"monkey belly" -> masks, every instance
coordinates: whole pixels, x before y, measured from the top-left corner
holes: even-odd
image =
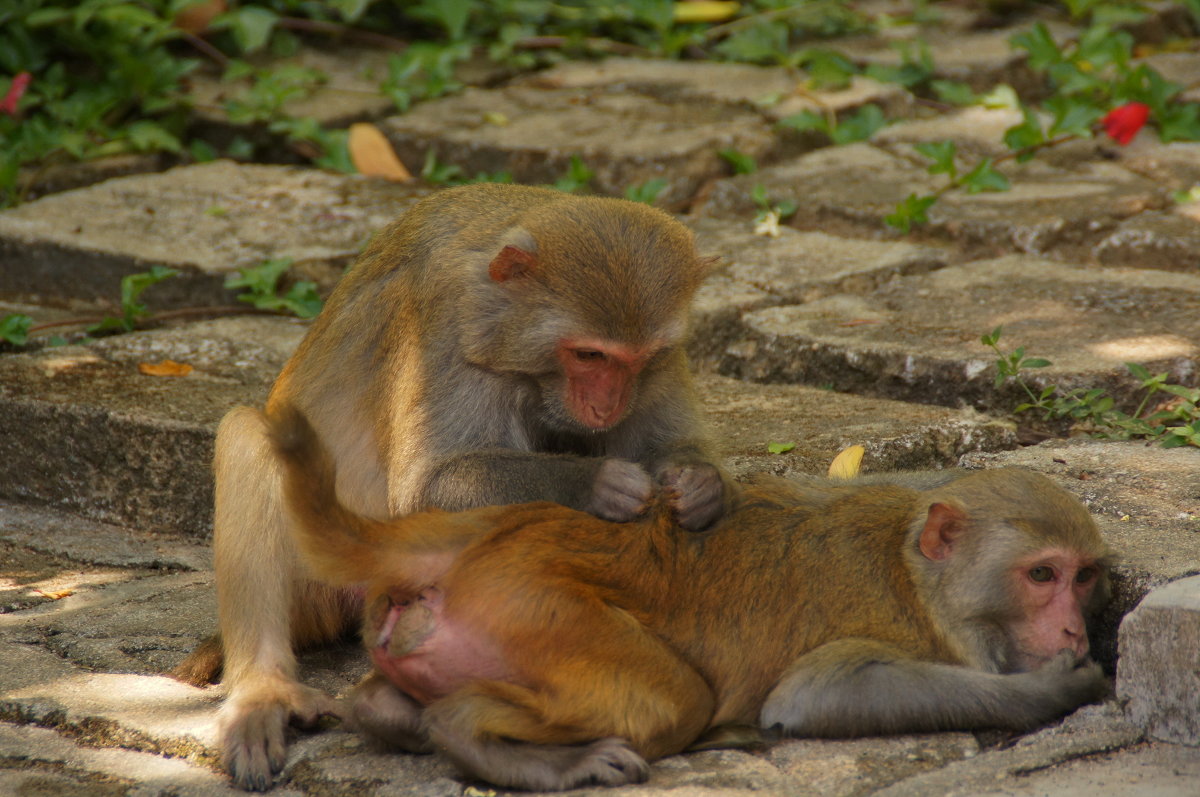
[[[454,691],[475,680],[513,680],[513,676],[499,652],[499,648],[486,637],[444,614],[442,592],[435,587],[423,591],[414,599],[390,608],[369,649],[370,656],[377,670],[399,689],[420,703],[427,704]]]

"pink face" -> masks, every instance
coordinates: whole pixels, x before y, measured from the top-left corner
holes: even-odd
[[[1089,647],[1084,617],[1084,612],[1099,581],[1100,569],[1094,560],[1075,551],[1051,547],[1019,560],[1009,574],[1022,612],[1021,618],[1010,627],[1018,652],[1018,666],[1024,670],[1034,669],[1063,649],[1069,649],[1081,657],[1087,654]]]
[[[625,414],[631,394],[634,381],[654,352],[650,347],[634,347],[606,340],[585,338],[564,340],[559,343],[557,355],[566,377],[565,405],[575,419],[590,429],[603,430],[615,425]]]

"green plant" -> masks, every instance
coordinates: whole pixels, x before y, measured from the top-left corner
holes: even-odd
[[[629,186],[624,193],[625,198],[634,201],[652,205],[669,184],[665,178],[652,178],[642,183]]]
[[[778,122],[780,126],[802,132],[812,130],[826,134],[834,144],[846,144],[866,140],[889,123],[883,112],[877,105],[867,104],[840,120],[834,116],[805,111],[786,117]]]
[[[227,276],[224,285],[230,289],[245,288],[236,298],[259,309],[291,314],[303,318],[315,317],[322,309],[322,301],[317,292],[317,285],[310,281],[296,281],[283,296],[278,294],[278,283],[283,274],[289,270],[293,262],[290,256],[266,260],[258,266],[239,269],[237,274]]]
[[[23,346],[27,341],[30,328],[32,324],[32,318],[24,314],[14,313],[0,317],[0,342],[4,342],[14,346]]]
[[[929,220],[925,211],[949,191],[961,188],[969,192],[1008,190],[1010,181],[994,167],[1002,161],[1026,162],[1041,151],[1074,140],[1090,138],[1102,130],[1120,145],[1128,144],[1143,125],[1152,124],[1162,141],[1200,140],[1200,104],[1178,100],[1184,88],[1167,80],[1147,64],[1134,64],[1132,36],[1111,26],[1114,22],[1124,20],[1131,5],[1089,0],[1068,3],[1074,15],[1092,19],[1076,40],[1060,45],[1042,22],[1010,39],[1014,48],[1026,51],[1030,68],[1042,74],[1052,90],[1040,107],[1021,102],[1011,87],[1001,86],[974,101],[986,106],[1015,108],[1021,112],[1022,121],[1005,131],[1004,142],[1009,151],[996,158],[982,158],[969,168],[957,166],[955,145],[948,141],[917,145],[917,150],[931,161],[929,174],[945,174],[948,180],[941,188],[928,195],[910,194],[884,222],[904,233]],[[936,86],[957,101],[967,99],[967,90],[942,83]]]
[[[578,155],[572,155],[568,167],[567,173],[552,185],[555,189],[569,193],[574,193],[587,188],[594,176],[594,172],[586,166]]]
[[[1044,358],[1026,357],[1024,346],[1007,353],[998,346],[1003,327],[998,327],[981,337],[981,342],[997,353],[995,385],[999,387],[1012,378],[1031,400],[1014,408],[1015,414],[1034,409],[1041,412],[1043,420],[1069,420],[1077,427],[1097,436],[1113,439],[1143,438],[1157,441],[1166,448],[1190,445],[1200,446],[1200,389],[1167,383],[1167,373],[1151,374],[1145,366],[1134,362],[1124,364],[1145,392],[1133,413],[1126,413],[1116,407],[1113,398],[1100,389],[1076,389],[1062,393],[1056,385],[1048,385],[1036,394],[1022,376],[1023,370],[1043,368],[1053,364]],[[1147,415],[1152,397],[1164,393],[1175,397]]]
[[[124,276],[120,284],[120,298],[121,316],[117,317],[107,316],[97,323],[88,327],[87,331],[91,334],[119,332],[131,332],[136,328],[138,321],[150,315],[147,306],[139,301],[144,291],[154,285],[178,274],[178,270],[156,265],[148,271]]]
[[[725,148],[718,151],[718,155],[731,166],[735,175],[750,174],[756,172],[758,167],[755,159],[751,156],[732,148]]]
[[[754,221],[757,230],[769,235],[778,236],[778,223],[794,215],[798,208],[798,203],[794,199],[773,200],[769,197],[764,186],[760,184],[755,184],[751,191],[751,197],[758,209],[755,216]]]

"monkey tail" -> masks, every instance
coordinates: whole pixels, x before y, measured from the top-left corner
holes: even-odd
[[[449,565],[450,556],[491,530],[490,513],[503,512],[503,508],[486,508],[470,513],[449,513],[435,509],[382,521],[358,515],[342,504],[337,495],[335,465],[308,419],[294,405],[284,404],[273,411],[269,419],[271,439],[283,465],[284,502],[293,515],[296,540],[303,558],[316,577],[334,584],[355,584],[381,577],[394,586],[424,586]]]
[[[272,411],[269,421],[272,441],[284,467],[283,492],[285,503],[293,515],[296,539],[304,559],[316,576],[333,583],[356,583],[372,576],[378,565],[377,543],[383,534],[384,524],[351,512],[339,500],[336,494],[335,468],[332,459],[309,421],[299,409],[290,404],[285,404]]]

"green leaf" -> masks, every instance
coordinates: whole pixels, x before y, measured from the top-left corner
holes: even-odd
[[[858,70],[854,63],[837,51],[821,48],[812,48],[802,54],[799,61],[809,76],[809,86],[815,90],[828,91],[840,91],[849,87]]]
[[[955,161],[957,150],[955,142],[948,141],[924,142],[915,145],[915,150],[934,162],[926,170],[932,175],[942,173],[947,174],[952,181],[956,178],[957,172]]]
[[[1097,107],[1086,99],[1061,95],[1049,98],[1044,105],[1053,115],[1054,119],[1048,132],[1048,136],[1071,135],[1086,138],[1092,137],[1092,127],[1104,115],[1104,111]]]
[[[970,194],[974,194],[986,191],[1004,191],[1009,190],[1010,184],[1007,178],[993,168],[991,158],[984,158],[974,169],[962,176],[960,183]]]
[[[779,454],[786,453],[793,450],[797,444],[794,443],[769,443],[767,447],[768,452],[772,454]]]
[[[825,116],[811,111],[807,110],[785,117],[778,122],[779,126],[796,130],[802,132],[810,130],[816,130],[829,133],[829,122]]]
[[[999,84],[991,91],[980,97],[979,101],[982,106],[989,109],[1018,109],[1022,108],[1021,102],[1014,89],[1006,84]]]
[[[245,6],[223,14],[213,21],[213,27],[226,27],[230,29],[236,42],[242,53],[253,53],[263,48],[267,43],[278,21],[278,16],[275,12],[263,7],[255,6]]]
[[[1034,111],[1026,106],[1021,108],[1025,120],[1020,124],[1007,129],[1004,134],[1004,143],[1013,152],[1031,149],[1046,142],[1046,137],[1039,119]],[[1032,157],[1036,153],[1028,151],[1018,157],[1018,162],[1023,162]]]
[[[356,22],[362,16],[366,9],[374,0],[326,0],[329,6],[336,10],[345,22]]]
[[[140,120],[130,124],[127,130],[127,135],[135,150],[142,152],[148,152],[165,151],[177,153],[182,152],[182,145],[177,137],[157,123],[147,120]]]
[[[981,344],[991,347],[996,346],[1002,335],[1002,326],[998,326],[989,334],[984,334],[981,338]]]
[[[718,155],[732,166],[735,175],[754,173],[757,169],[757,164],[754,158],[735,149],[729,148],[718,150]]]
[[[716,51],[729,60],[757,63],[777,63],[784,59],[788,52],[789,27],[784,23],[775,21],[762,21],[751,26],[739,29],[716,46]]]
[[[929,222],[925,211],[937,201],[937,195],[919,196],[914,193],[898,204],[894,213],[886,216],[884,220],[886,224],[904,233],[908,233],[913,226],[924,224]]]
[[[751,190],[751,198],[758,207],[763,210],[770,210],[770,201],[765,186],[760,183],[756,183]]]
[[[1029,54],[1029,65],[1032,69],[1040,71],[1060,62],[1064,59],[1062,53],[1050,32],[1043,23],[1038,21],[1030,31],[1012,36],[1009,41],[1016,48],[1026,50]]]
[[[9,314],[0,319],[0,340],[4,341],[15,346],[20,346],[26,344],[28,337],[28,333],[33,321],[32,317],[21,314]]]
[[[146,306],[139,303],[139,299],[146,289],[162,281],[178,274],[177,270],[155,264],[149,271],[127,275],[121,279],[121,305],[126,329],[132,329],[135,321],[147,314]]]
[[[587,187],[594,176],[594,172],[588,168],[579,155],[572,155],[568,167],[567,174],[554,183],[553,187],[559,190],[570,193]]]
[[[247,292],[237,298],[242,301],[254,301],[249,297],[274,296],[279,278],[293,265],[293,259],[289,257],[282,257],[265,260],[257,266],[239,268],[236,274],[227,275],[223,286],[228,289],[246,288]]]
[[[628,187],[625,192],[625,198],[634,201],[652,205],[669,183],[665,178],[652,178],[646,182]]]
[[[968,84],[956,81],[940,80],[932,80],[930,86],[940,101],[954,105],[965,106],[974,104],[979,101],[979,97]]]
[[[1155,119],[1161,141],[1165,142],[1178,141],[1195,141],[1200,140],[1200,104],[1194,103],[1172,105],[1161,115]]]
[[[1052,365],[1052,362],[1043,358],[1030,358],[1021,360],[1019,367],[1023,369],[1030,369],[1043,368]]]
[[[449,40],[455,43],[463,39],[467,23],[474,4],[473,0],[422,0],[422,2],[408,8],[407,12],[418,18],[433,22],[441,27],[446,33]]]
[[[874,104],[869,104],[862,107],[858,111],[842,120],[830,131],[831,138],[835,144],[847,144],[868,139],[876,132],[886,126],[888,122],[882,110]]]

